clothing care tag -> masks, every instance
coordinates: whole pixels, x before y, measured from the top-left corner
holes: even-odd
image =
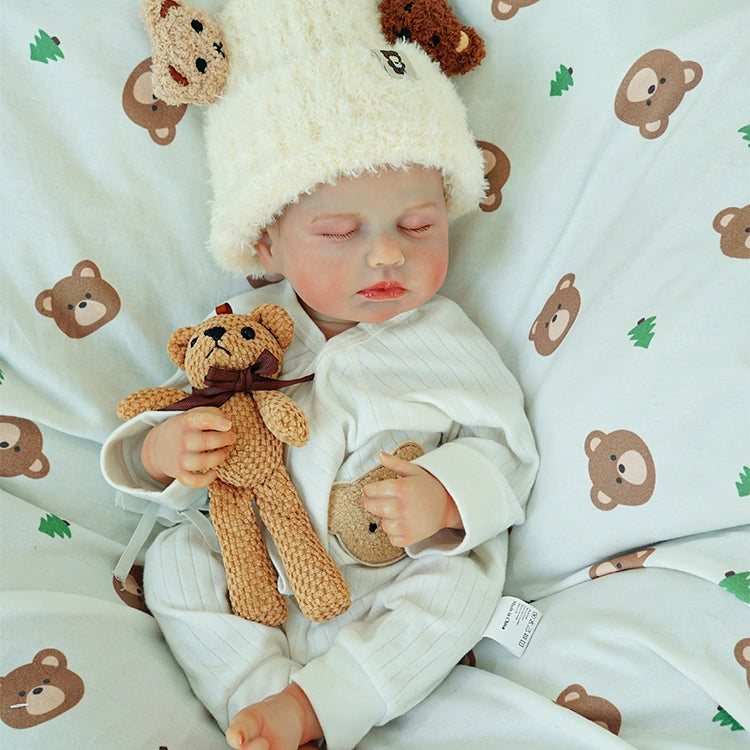
[[[531,605],[518,598],[510,596],[503,596],[489,624],[484,636],[495,641],[516,656],[522,657],[541,618],[541,612]]]

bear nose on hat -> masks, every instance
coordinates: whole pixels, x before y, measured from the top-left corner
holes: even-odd
[[[212,339],[216,342],[220,341],[226,332],[225,328],[221,326],[216,326],[208,329],[203,334]]]

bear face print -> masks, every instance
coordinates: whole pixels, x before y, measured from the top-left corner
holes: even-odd
[[[43,447],[43,438],[39,427],[33,422],[27,419],[19,417],[0,415],[0,477],[26,476],[32,479],[41,479],[49,473],[50,463],[42,451]]]
[[[636,506],[644,504],[650,500],[655,487],[655,466],[651,453],[642,439],[636,434],[627,430],[617,430],[607,434],[596,429],[587,436],[585,444],[585,452],[589,459],[589,473],[592,483],[590,495],[592,503],[601,510],[610,510],[619,505]]]
[[[494,17],[500,20],[507,20],[515,16],[521,8],[530,6],[539,0],[492,0],[491,10]]]
[[[600,696],[589,695],[580,684],[572,684],[562,691],[555,701],[557,705],[567,708],[602,727],[617,736],[620,730],[622,721],[620,712],[614,704]]]
[[[720,243],[721,250],[724,255],[734,258],[750,259],[750,203],[742,208],[730,207],[719,212],[714,218],[713,227],[721,236]]]
[[[128,606],[146,613],[151,614],[145,602],[145,598],[143,584],[143,565],[134,565],[123,582],[114,577],[112,580],[114,589],[120,599]]]
[[[171,105],[156,96],[153,90],[151,69],[152,59],[148,58],[137,65],[128,78],[125,84],[122,95],[122,106],[127,116],[137,125],[146,129],[153,141],[159,145],[169,145],[174,139],[177,132],[176,127],[183,117],[187,109],[187,104]]]
[[[614,106],[616,116],[625,123],[636,126],[643,137],[649,139],[657,138],[665,132],[669,123],[669,117],[679,106],[686,92],[696,87],[702,78],[702,68],[698,63],[691,61],[684,61],[668,50],[656,49],[641,56],[628,71],[622,81],[616,94]]]
[[[543,356],[548,356],[556,350],[569,332],[579,312],[581,304],[580,294],[574,285],[575,275],[570,273],[561,278],[553,294],[549,297],[537,318],[532,325],[528,338],[533,342],[537,352]]]
[[[62,332],[72,338],[82,338],[94,332],[113,319],[120,311],[120,299],[114,288],[103,279],[96,264],[89,260],[83,260],[74,267],[71,276],[59,280],[52,289],[45,290],[36,297],[36,309],[42,315],[53,318]]]
[[[734,655],[737,662],[742,668],[746,670],[746,677],[748,686],[750,689],[750,638],[744,638],[737,643],[734,650]]]
[[[485,178],[488,184],[487,194],[480,204],[480,209],[485,212],[491,212],[499,208],[502,202],[502,189],[510,178],[511,166],[509,158],[501,149],[494,144],[486,141],[476,141],[482,151],[485,165]]]
[[[66,657],[57,649],[48,648],[38,652],[30,663],[16,668],[0,679],[0,719],[7,725],[16,729],[30,728],[55,718],[77,705],[84,693],[84,683],[80,676],[68,669]]]
[[[644,563],[656,549],[652,547],[612,558],[596,564],[589,569],[589,578],[594,579],[615,573],[644,567]]]

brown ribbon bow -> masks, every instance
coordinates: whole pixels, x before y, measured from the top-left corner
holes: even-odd
[[[276,371],[278,367],[278,360],[269,350],[264,350],[253,364],[242,370],[228,370],[210,367],[204,381],[206,387],[199,389],[193,388],[191,395],[160,410],[186,410],[199,406],[221,406],[234,394],[257,390],[275,390],[287,386],[312,380],[314,374],[291,380],[281,380],[267,376]]]

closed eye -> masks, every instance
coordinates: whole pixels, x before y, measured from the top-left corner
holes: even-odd
[[[321,235],[328,239],[340,240],[344,240],[349,239],[356,233],[356,229],[353,229],[348,232],[344,233],[325,233]]]
[[[432,224],[428,224],[418,227],[402,227],[402,231],[412,234],[421,234],[428,231],[432,228]]]

